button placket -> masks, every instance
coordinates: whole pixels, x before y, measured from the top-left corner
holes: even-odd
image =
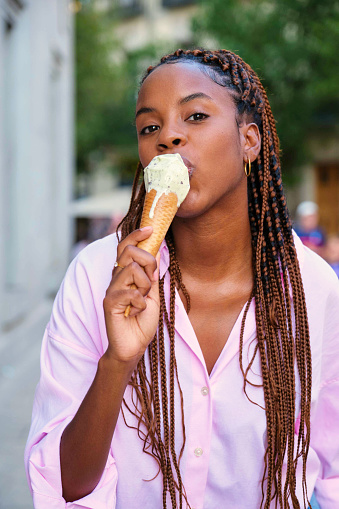
[[[209,395],[209,390],[207,386],[203,386],[201,389],[201,393],[204,397],[205,396]]]
[[[199,457],[202,456],[203,452],[203,449],[200,447],[196,447],[198,448],[195,448],[194,452],[195,456]]]
[[[204,496],[208,476],[210,445],[211,404],[209,382],[206,376],[205,367],[200,361],[198,354],[197,355],[192,368],[192,382],[193,386],[192,397],[192,406],[190,416],[187,427],[187,443],[189,454],[187,458],[187,479],[186,486],[189,494],[192,507],[202,509],[202,503]]]
[[[205,397],[209,395],[209,388],[206,386],[204,386],[200,388],[201,395]],[[197,457],[201,457],[203,454],[203,449],[200,447],[196,447],[194,450],[194,455]]]

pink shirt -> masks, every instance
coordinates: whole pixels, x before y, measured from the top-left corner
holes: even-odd
[[[148,482],[157,472],[157,465],[154,459],[142,452],[143,444],[135,430],[128,428],[120,415],[102,478],[93,492],[80,500],[68,503],[62,498],[59,452],[60,438],[64,429],[74,416],[95,375],[98,361],[108,347],[102,303],[111,278],[112,267],[116,257],[116,238],[111,235],[86,247],[71,264],[55,301],[52,314],[43,339],[41,358],[41,377],[35,396],[32,423],[25,454],[26,469],[36,509],[86,508],[97,509],[159,509],[162,505],[162,476]],[[184,407],[187,441],[181,465],[184,483],[191,507],[195,509],[210,509],[230,507],[240,509],[256,509],[260,506],[266,431],[265,411],[249,402],[243,392],[243,379],[239,366],[239,342],[242,311],[209,377],[198,341],[181,301],[177,295],[176,304],[176,353],[180,381],[184,396]],[[312,431],[307,474],[309,497],[314,490],[321,508],[339,509],[339,279],[326,263],[295,238],[307,301],[313,361],[313,385],[311,419]],[[254,304],[252,300],[246,322],[244,341],[244,362],[254,347],[256,334]],[[168,248],[163,243],[161,250],[160,275],[165,274],[165,296],[169,295]],[[263,389],[246,386],[251,399],[264,406]],[[260,383],[260,362],[257,356],[249,377],[254,383]],[[178,451],[181,445],[180,423],[178,418],[176,433]],[[135,418],[125,410],[129,424],[135,425]],[[176,392],[177,416],[180,415],[180,401]],[[298,481],[298,495],[301,507],[303,499]],[[127,387],[125,396],[129,401],[131,389]]]

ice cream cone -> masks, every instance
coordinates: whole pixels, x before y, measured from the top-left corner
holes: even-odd
[[[155,257],[156,256],[176,213],[178,209],[178,199],[176,193],[162,194],[158,200],[155,207],[153,217],[150,217],[150,213],[156,194],[156,192],[153,188],[145,197],[143,212],[141,220],[140,227],[152,226],[153,231],[150,237],[145,240],[138,243],[137,247],[138,247],[150,253]],[[125,317],[129,317],[130,308],[130,304],[125,311]],[[135,284],[130,287],[136,289]]]
[[[150,253],[155,257],[177,211],[179,207],[187,195],[190,188],[188,170],[179,154],[165,154],[154,157],[150,163],[144,170],[144,177],[146,193],[140,227],[148,226],[152,226],[153,230],[151,236],[147,239],[138,243],[138,247]],[[125,317],[128,317],[130,310],[130,304],[125,311]],[[130,288],[137,288],[133,283]]]
[[[141,222],[140,226],[143,227],[148,226],[152,226],[153,230],[152,235],[147,239],[139,243],[138,247],[150,253],[155,257],[175,215],[178,209],[178,199],[176,193],[162,194],[157,203],[154,210],[154,214],[152,218],[150,216],[150,212],[157,192],[153,189],[148,193],[146,194]]]

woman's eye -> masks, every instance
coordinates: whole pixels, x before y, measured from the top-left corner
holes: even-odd
[[[209,117],[207,115],[203,113],[198,112],[193,114],[188,118],[188,120],[199,121],[203,120]]]
[[[148,134],[149,134],[156,131],[158,128],[159,127],[155,125],[151,125],[143,128],[140,132],[141,135]]]

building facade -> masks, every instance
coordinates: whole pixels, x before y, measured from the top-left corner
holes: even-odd
[[[338,127],[336,126],[329,135],[327,130],[324,136],[320,131],[317,137],[313,136],[309,141],[309,150],[313,160],[312,164],[304,167],[301,171],[301,182],[293,189],[289,193],[291,210],[293,211],[298,204],[305,200],[311,200],[317,203],[319,207],[319,217],[321,226],[328,235],[339,236],[339,140]]]
[[[59,284],[69,261],[72,227],[68,212],[72,189],[74,152],[73,145],[74,106],[73,79],[73,23],[69,0],[0,0],[0,327],[0,331],[8,330],[25,317],[45,297],[55,291]]]
[[[164,42],[168,41],[172,44],[185,45],[192,45],[191,19],[197,10],[197,3],[193,0],[115,0],[120,17],[120,21],[117,25],[116,30],[116,35],[122,42],[125,49],[130,50],[135,50],[153,42],[160,41]],[[102,0],[107,5],[111,4],[110,0]]]

